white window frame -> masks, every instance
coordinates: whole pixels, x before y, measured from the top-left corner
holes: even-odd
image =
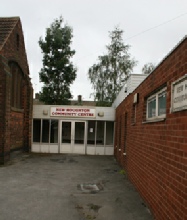
[[[153,120],[166,118],[166,113],[164,114],[158,115],[158,100],[161,94],[165,93],[165,95],[167,95],[166,91],[166,87],[164,87],[164,88],[158,91],[147,98],[147,101],[146,106],[147,104],[146,113],[146,120],[148,121]],[[155,112],[155,116],[151,117],[148,117],[148,113],[149,111],[148,106],[151,101],[153,100],[156,99],[156,105]]]

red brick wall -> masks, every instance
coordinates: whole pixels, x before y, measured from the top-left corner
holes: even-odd
[[[183,220],[187,219],[187,133],[187,110],[179,111],[180,112],[170,113],[171,99],[171,84],[178,79],[187,73],[187,39],[185,39],[166,58],[140,85],[137,89],[124,100],[118,107],[116,111],[116,121],[115,154],[117,159],[127,172],[128,176],[146,202],[156,219],[161,220]],[[166,120],[158,122],[145,123],[146,103],[146,97],[150,95],[153,91],[164,85],[167,85],[167,105]],[[136,106],[136,122],[132,124],[133,112],[133,97],[135,93],[139,93],[139,102]],[[124,151],[125,113],[128,113],[127,126],[127,132],[126,139],[127,143],[126,148],[126,155],[123,155]],[[119,130],[119,120],[121,120],[121,125]],[[119,141],[120,131],[121,133],[121,140]]]
[[[10,98],[10,92],[9,87],[11,80],[11,76],[9,72],[9,68],[7,64],[7,59],[4,57],[0,56],[0,102],[0,163],[4,163],[5,161],[9,159],[10,153],[9,154],[10,150],[10,119],[9,121],[10,115],[10,101],[9,96]]]
[[[11,111],[11,124],[10,122],[11,130],[11,136],[10,134],[11,140],[11,144],[10,146],[11,150],[18,148],[22,148],[23,147],[24,137],[23,128],[24,130],[24,114],[21,112],[19,112]]]
[[[4,152],[5,140],[4,136],[5,132],[5,115],[4,115],[5,113],[4,108],[5,102],[4,91],[6,91],[6,85],[4,84],[0,84],[0,161],[4,162]],[[4,70],[4,66],[2,57],[0,57],[0,82],[5,81],[6,79],[5,73]]]
[[[32,113],[32,103],[33,91],[29,76],[29,71],[25,49],[23,33],[22,32],[21,22],[19,20],[17,24],[11,33],[8,39],[0,52],[0,163],[5,163],[10,157],[10,151],[21,148],[26,151],[30,151],[31,145],[31,135]],[[12,61],[17,63],[17,64],[21,69],[24,75],[23,80],[23,84],[21,89],[22,93],[22,96],[21,100],[22,104],[21,109],[16,109],[11,107],[11,86],[12,74],[9,67],[9,62],[13,62]],[[17,35],[19,35],[19,46],[18,48],[17,41]]]

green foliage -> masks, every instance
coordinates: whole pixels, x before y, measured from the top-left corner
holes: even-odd
[[[125,173],[125,169],[124,171],[123,169],[119,171],[120,174],[125,175],[126,171]]]
[[[88,69],[88,76],[90,80],[94,90],[94,98],[97,102],[97,106],[109,106],[111,105],[122,88],[126,79],[132,71],[134,66],[136,65],[136,61],[130,57],[130,55],[128,52],[130,46],[124,44],[122,39],[123,31],[117,27],[109,34],[111,42],[108,46],[106,46],[107,50],[107,54],[102,56],[98,56],[98,62]]]
[[[39,73],[40,80],[44,85],[40,94],[40,101],[42,101],[46,104],[68,104],[69,100],[72,96],[70,90],[70,86],[76,78],[76,68],[72,65],[71,59],[76,52],[70,48],[72,42],[71,40],[73,36],[72,33],[72,28],[67,25],[68,24],[63,24],[63,19],[61,16],[59,19],[55,19],[53,23],[46,30],[46,35],[44,40],[40,37],[39,41],[39,45],[41,48],[43,55],[43,66]]]
[[[153,63],[148,63],[144,65],[142,69],[142,74],[149,74],[154,70],[155,66]]]
[[[96,104],[96,106],[109,107],[111,106],[111,103],[106,101],[97,101]]]

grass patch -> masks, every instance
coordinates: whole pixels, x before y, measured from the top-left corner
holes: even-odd
[[[123,169],[119,171],[120,174],[125,175],[126,173],[124,169]]]

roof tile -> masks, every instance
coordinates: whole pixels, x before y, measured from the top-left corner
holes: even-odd
[[[0,17],[0,51],[7,40],[12,31],[19,20],[21,18],[17,17]]]

